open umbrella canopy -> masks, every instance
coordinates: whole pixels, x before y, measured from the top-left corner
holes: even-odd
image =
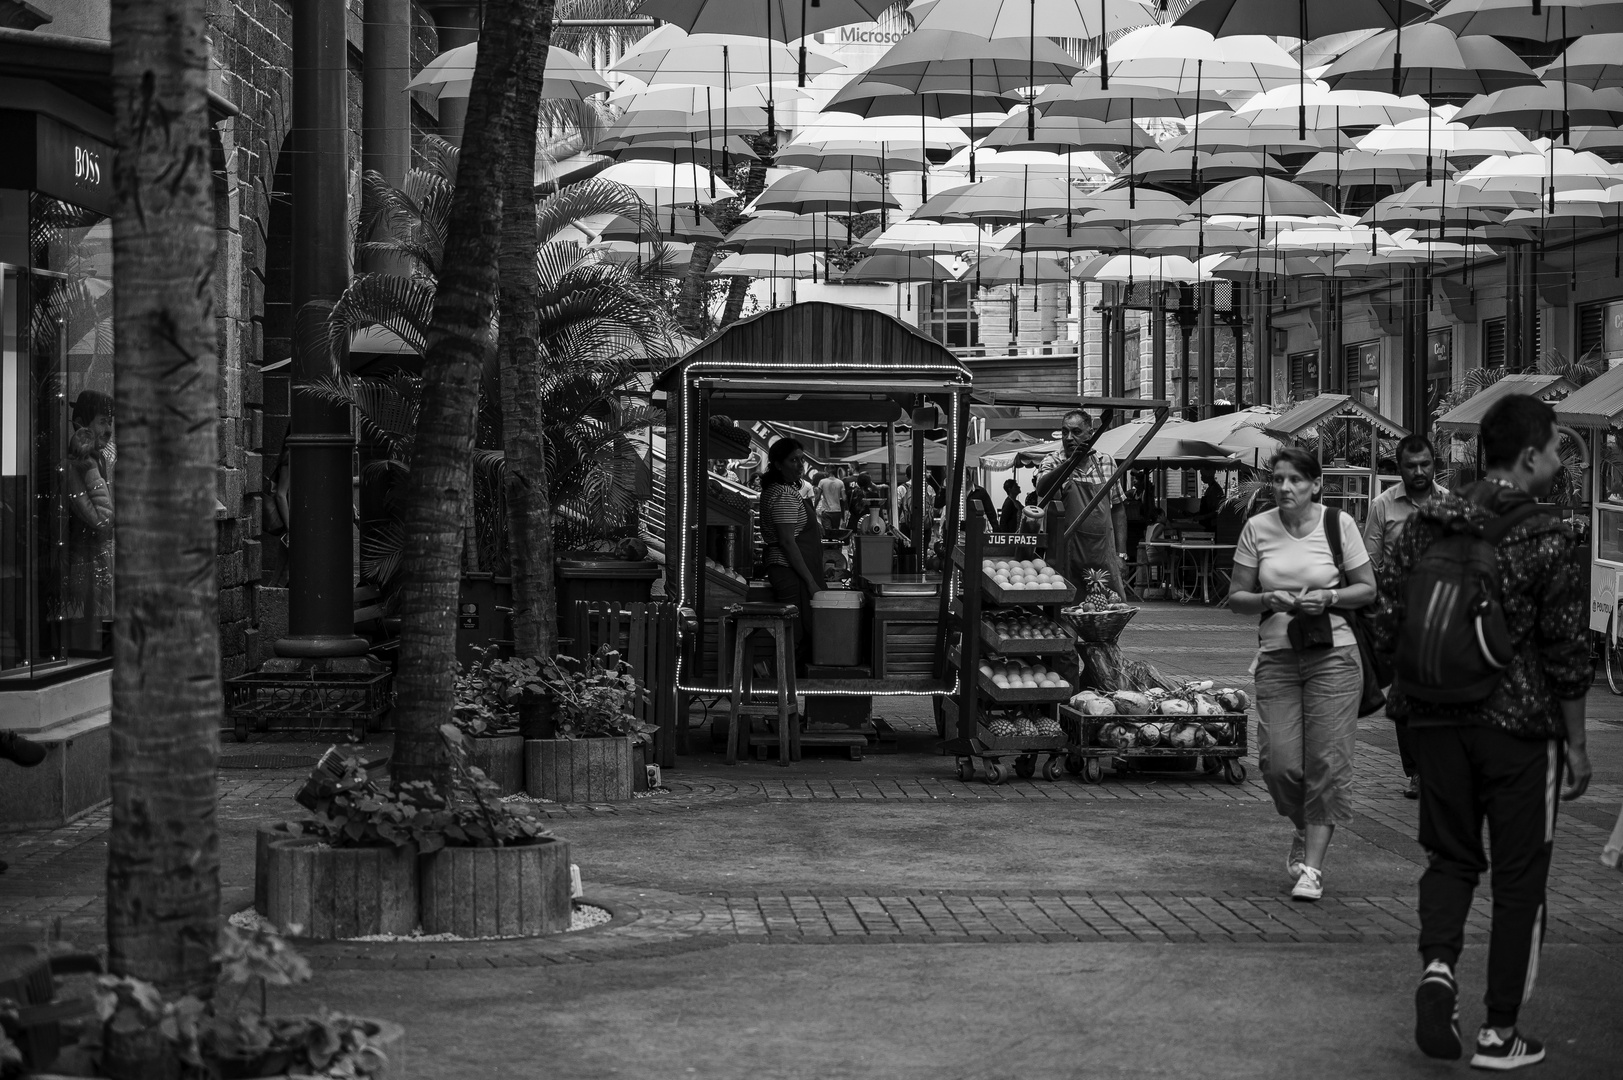
[[[1194,170],[1205,182],[1219,182],[1243,176],[1261,173],[1284,176],[1289,171],[1270,155],[1261,152],[1241,151],[1214,153],[1186,148],[1176,149],[1159,148],[1144,151],[1133,158],[1132,172],[1140,181],[1185,181]]]
[[[1146,467],[1157,465],[1223,465],[1233,460],[1234,454],[1209,441],[1184,439],[1180,433],[1183,422],[1169,419],[1161,430],[1146,444],[1135,462]],[[1095,451],[1117,460],[1124,460],[1140,442],[1147,427],[1146,423],[1132,422],[1108,430],[1101,434],[1094,445]],[[1063,450],[1061,440],[1034,444],[1016,449],[1013,456],[1015,462],[1038,463],[1048,455]]]
[[[1175,223],[1193,214],[1191,206],[1170,193],[1151,188],[1141,188],[1131,193],[1126,187],[1113,187],[1087,194],[1080,208],[1083,212],[1079,219],[1089,224],[1098,224],[1115,226]]]
[[[1605,190],[1623,183],[1623,172],[1594,153],[1555,147],[1541,153],[1512,155],[1485,159],[1459,175],[1456,181],[1462,186],[1485,191],[1512,190],[1543,194],[1553,189],[1557,194],[1585,190]]]
[[[1097,250],[1119,250],[1128,247],[1128,237],[1115,227],[1067,222],[1062,218],[1039,225],[1026,225],[1002,242],[1005,249],[1036,251],[1058,251],[1063,252]]]
[[[1563,84],[1558,81],[1529,86],[1518,86],[1475,98],[1460,109],[1453,120],[1473,128],[1490,127],[1509,127],[1524,131],[1553,132],[1575,124],[1617,126],[1623,122],[1623,89],[1611,88],[1593,90],[1578,84]]]
[[[1155,20],[1149,5],[1135,0],[969,0],[938,0],[918,23],[916,31],[945,30],[957,31],[987,39],[1006,38],[1030,40],[1034,26],[1041,37],[1091,39],[1147,25]]]
[[[1002,177],[1020,180],[1039,179],[1062,180],[1114,178],[1118,171],[1100,155],[1090,151],[1061,154],[1024,150],[1001,150],[981,145],[960,149],[946,163],[935,169],[934,173],[967,176],[972,155],[974,159],[976,179]]]
[[[1010,177],[995,177],[972,184],[957,186],[939,194],[921,206],[913,215],[914,219],[929,220],[1015,221],[1038,222],[1069,212],[1077,205],[1078,195],[1066,181],[1051,179],[1034,179],[1027,181]]]
[[[1427,175],[1427,157],[1422,153],[1407,153],[1396,151],[1379,152],[1351,148],[1340,151],[1316,154],[1297,170],[1295,179],[1298,183],[1335,184],[1349,185],[1360,184],[1393,187],[1402,187]],[[1454,171],[1439,154],[1431,159],[1433,174],[1446,177]]]
[[[1049,116],[1070,116],[1099,121],[1146,119],[1164,117],[1187,117],[1199,112],[1226,111],[1232,106],[1213,90],[1197,98],[1194,93],[1181,94],[1165,88],[1112,79],[1107,88],[1102,86],[1100,75],[1084,72],[1074,77],[1069,83],[1045,86],[1033,102],[1041,115]]]
[[[846,245],[850,239],[849,226],[826,215],[804,216],[759,216],[741,224],[729,232],[719,246],[742,253],[787,254],[828,247],[832,244]]]
[[[695,221],[692,214],[677,215],[674,229],[665,221],[659,222],[659,231],[666,240],[691,242],[700,240],[719,241],[723,238],[719,230],[708,218],[701,216]],[[605,240],[624,240],[638,242],[648,240],[648,230],[634,221],[623,216],[616,215],[602,224],[598,231],[599,237]]]
[[[1595,34],[1576,39],[1550,63],[1537,71],[1541,78],[1564,80],[1572,85],[1582,85],[1590,89],[1598,89],[1623,86],[1623,33]]]
[[[1272,38],[1256,36],[1216,38],[1201,29],[1179,26],[1154,26],[1132,31],[1112,44],[1108,79],[1161,87],[1176,94],[1253,93],[1296,82],[1302,69]]]
[[[663,84],[725,88],[773,82],[794,75],[800,57],[785,45],[736,32],[689,34],[677,25],[667,23],[640,39],[609,69],[655,87]],[[804,61],[808,74],[819,74],[837,69],[843,65],[818,51],[808,50]]]
[[[970,223],[946,223],[912,219],[891,224],[881,233],[869,242],[870,249],[879,250],[942,252],[957,252],[973,250],[983,239],[980,228]]]
[[[650,89],[639,81],[628,79],[619,90],[609,96],[608,101],[628,114],[646,110],[663,110],[694,113],[712,113],[719,125],[725,107],[732,110],[755,108],[760,112],[753,114],[764,118],[766,105],[771,101],[781,104],[786,101],[807,99],[809,93],[784,86],[770,86],[765,84],[735,85],[723,92],[722,88],[708,85],[661,85]]]
[[[1475,128],[1456,122],[1440,122],[1434,119],[1422,118],[1391,125],[1380,126],[1359,138],[1355,145],[1359,149],[1377,153],[1388,152],[1447,154],[1453,161],[1472,161],[1489,156],[1514,153],[1532,153],[1537,151],[1532,141],[1511,127]]]
[[[1393,123],[1426,116],[1431,108],[1418,94],[1402,97],[1372,89],[1332,88],[1323,81],[1312,81],[1297,87],[1285,86],[1255,95],[1235,107],[1236,117],[1247,117],[1262,125],[1296,127],[1304,118],[1309,131],[1332,131],[1337,128],[1362,127]]]
[[[1189,259],[1177,255],[1149,256],[1134,254],[1115,254],[1078,268],[1076,276],[1087,280],[1123,282],[1134,281],[1168,281],[1193,282],[1203,279],[1201,269]]]
[[[868,282],[877,283],[951,281],[956,277],[940,261],[928,255],[907,252],[887,251],[864,257],[843,274],[839,279],[849,283]]]
[[[542,98],[582,100],[597,94],[609,92],[612,88],[590,65],[569,51],[554,46],[548,48]],[[407,84],[407,90],[430,90],[437,87],[439,100],[469,97],[477,53],[477,41],[442,52],[422,68],[420,73]]]
[[[612,148],[636,139],[662,140],[690,134],[708,137],[724,136],[733,132],[763,132],[767,125],[765,109],[750,106],[710,112],[701,109],[696,112],[674,109],[638,109],[626,111],[605,130],[597,145],[601,148]]]
[[[998,437],[968,445],[965,449],[963,464],[967,467],[979,467],[984,458],[1013,454],[1023,448],[1036,444],[1040,440],[1017,430],[1012,430]]]
[[[1175,224],[1146,226],[1129,230],[1128,239],[1132,251],[1145,254],[1176,255],[1189,258],[1214,252],[1241,251],[1254,247],[1259,242],[1255,234],[1236,227],[1189,221]]]
[[[719,198],[733,198],[737,195],[720,177],[712,177],[709,170],[701,166],[651,161],[620,161],[599,173],[599,179],[615,182],[631,189],[650,205],[664,207],[697,203],[708,204]],[[717,194],[710,196],[711,183]]]
[[[849,171],[820,171],[802,170],[789,173],[768,185],[753,203],[753,210],[780,210],[795,213],[862,213],[884,209],[899,209],[901,204],[883,188],[878,179],[869,174]]]
[[[1536,3],[1529,0],[1450,0],[1431,18],[1433,23],[1459,35],[1490,35],[1545,42],[1551,42],[1582,35],[1623,31],[1623,4],[1615,0],[1542,0]]]
[[[1350,48],[1323,72],[1324,82],[1338,89],[1393,91],[1393,71],[1401,59],[1401,77],[1396,89],[1401,93],[1419,95],[1426,98],[1490,93],[1516,86],[1537,84],[1539,78],[1532,69],[1504,44],[1491,37],[1481,35],[1460,37],[1434,22],[1405,28],[1401,35],[1392,30],[1379,34]]]
[[[1240,253],[1216,257],[1206,265],[1212,277],[1234,280],[1263,276],[1298,278],[1321,276],[1328,276],[1333,267],[1329,258],[1294,255],[1264,250],[1261,254]]]
[[[936,117],[927,117],[921,122],[916,110],[912,116],[862,118],[848,113],[826,111],[811,117],[796,130],[792,145],[821,144],[864,144],[877,149],[881,147],[911,149],[915,154],[921,146],[934,150],[951,151],[968,145],[971,140],[960,127]]]
[[[800,0],[642,0],[638,13],[672,23],[690,33],[732,34],[788,42],[822,31],[856,23],[871,22],[893,5],[894,0],[821,0],[809,5]]]
[[[988,39],[967,33],[941,29],[918,29],[900,39],[867,70],[866,79],[917,89],[966,89],[1006,93],[1021,88],[1069,81],[1083,67],[1046,37]],[[917,81],[931,77],[952,77],[956,83],[937,87]]]
[[[792,255],[734,252],[712,265],[708,272],[715,275],[767,278],[809,278],[826,275],[822,255],[808,251]]]
[[[982,145],[1002,151],[1036,151],[1059,154],[1081,151],[1126,151],[1151,149],[1157,144],[1144,128],[1130,121],[1097,121],[1068,116],[1038,116],[1034,120],[1027,115],[1028,108],[1019,108],[987,135]]]
[[[730,164],[758,160],[758,155],[742,137],[735,135],[724,138],[718,135],[713,138],[690,134],[685,137],[674,136],[605,141],[596,147],[597,151],[618,161],[639,160],[669,162],[679,164],[695,162],[703,166],[720,168],[724,161]]]
[[[1067,270],[1058,260],[1046,255],[1029,251],[1023,254],[1018,251],[1003,250],[987,254],[978,259],[959,276],[960,280],[972,281],[979,285],[1012,284],[1035,284],[1041,282],[1061,282],[1067,279]]]
[[[984,125],[988,129],[1000,121],[1018,101],[1013,97],[979,90],[973,95],[967,91],[917,92],[893,83],[862,78],[851,81],[835,93],[823,107],[823,114],[849,114],[865,118],[891,118],[910,117],[917,121],[930,118],[946,119],[995,113],[997,117]]]
[[[1235,151],[1260,150],[1278,153],[1313,153],[1334,146],[1338,136],[1333,125],[1322,128],[1300,128],[1294,119],[1287,123],[1263,120],[1251,115],[1228,113],[1202,119],[1198,135],[1191,133],[1183,137],[1177,144],[1180,148],[1187,146],[1214,151]]]
[[[1220,37],[1232,35],[1260,35],[1309,39],[1361,30],[1392,28],[1422,19],[1431,14],[1430,8],[1413,0],[1298,0],[1297,4],[1283,0],[1199,0],[1176,20],[1175,25],[1195,27]]]
[[[1196,204],[1196,212],[1204,215],[1225,214],[1271,217],[1279,215],[1302,216],[1334,215],[1336,211],[1326,202],[1299,185],[1274,177],[1253,176],[1240,178],[1217,186],[1203,194]]]

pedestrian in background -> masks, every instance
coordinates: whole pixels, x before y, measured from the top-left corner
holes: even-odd
[[[1255,677],[1260,723],[1259,764],[1277,811],[1295,827],[1286,865],[1294,900],[1315,901],[1323,896],[1323,865],[1336,826],[1353,822],[1351,788],[1363,670],[1356,637],[1342,612],[1366,606],[1375,599],[1374,574],[1352,517],[1321,505],[1322,469],[1313,455],[1293,447],[1279,450],[1269,464],[1276,507],[1246,520],[1235,551],[1230,606],[1239,613],[1261,615]]]
[[[846,485],[844,480],[832,470],[816,481],[817,504],[820,520],[825,531],[840,530],[844,513],[846,500]]]
[[[1534,985],[1545,920],[1545,894],[1559,800],[1579,798],[1592,776],[1586,748],[1585,701],[1593,676],[1589,660],[1587,554],[1558,516],[1538,506],[1563,471],[1554,409],[1529,395],[1499,401],[1483,417],[1479,439],[1486,479],[1417,507],[1381,567],[1382,598],[1371,627],[1376,647],[1395,658],[1390,714],[1406,724],[1420,776],[1419,839],[1429,861],[1419,883],[1420,950],[1424,973],[1415,994],[1417,1044],[1431,1058],[1461,1057],[1456,969],[1476,884],[1491,864],[1493,909],[1487,968],[1486,1022],[1477,1030],[1472,1066],[1503,1071],[1537,1063],[1546,1056],[1542,1043],[1517,1032],[1518,1016]],[[1478,537],[1491,570],[1467,569],[1476,597],[1460,591],[1461,561],[1449,547],[1427,556],[1434,545],[1460,543],[1460,537]],[[1437,648],[1450,636],[1479,650]],[[1483,821],[1487,821],[1492,858],[1482,850]],[[1497,568],[1497,589],[1479,584]],[[1489,656],[1488,640],[1497,639],[1503,652]]]
[[[1006,497],[999,510],[997,525],[997,531],[1004,534],[1012,534],[1020,531],[1022,511],[1021,490],[1017,481],[1011,477],[1004,482],[1003,487]]]
[[[1378,576],[1386,554],[1415,510],[1446,494],[1446,490],[1434,481],[1437,459],[1435,449],[1425,435],[1411,434],[1400,441],[1395,451],[1402,482],[1387,489],[1372,501],[1363,539]],[[1421,782],[1410,745],[1407,724],[1394,718],[1394,724],[1401,766],[1408,781],[1404,794],[1407,799],[1418,799]]]

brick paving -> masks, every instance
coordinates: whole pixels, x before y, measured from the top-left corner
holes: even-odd
[[[673,892],[648,883],[588,884],[588,896],[616,914],[609,926],[552,939],[498,942],[330,943],[301,946],[319,968],[351,969],[531,966],[672,953],[735,944],[940,944],[979,942],[1325,943],[1410,943],[1418,927],[1411,895],[1331,896],[1315,905],[1295,905],[1282,893],[1255,895],[1217,890],[1024,890],[899,888],[880,882],[863,888]],[[559,821],[622,816],[698,814],[723,806],[817,803],[928,803],[971,806],[991,802],[1185,802],[1200,805],[1267,802],[1252,753],[1249,778],[1239,786],[1202,776],[1136,776],[1089,785],[1068,777],[1058,782],[964,783],[951,774],[951,758],[896,759],[894,768],[875,758],[849,772],[812,776],[804,771],[728,780],[668,773],[669,790],[628,804],[592,806],[535,805],[540,814]],[[102,918],[108,811],[103,808],[61,828],[0,834],[0,850],[12,868],[0,878],[0,936],[38,935],[59,924],[83,939],[92,937]],[[1623,792],[1623,783],[1596,783],[1584,801],[1562,809],[1550,893],[1548,941],[1593,945],[1623,944],[1623,906],[1616,901],[1618,877],[1595,858]],[[1354,797],[1358,818],[1346,831],[1419,869],[1423,858],[1413,839],[1413,804],[1401,798],[1396,783],[1365,780]],[[302,770],[228,769],[220,774],[221,819],[268,820],[296,813],[290,797],[303,780]],[[1400,773],[1385,720],[1361,723],[1359,775],[1392,778]],[[1132,627],[1134,652],[1160,651],[1164,633],[1233,631],[1193,620]],[[1238,668],[1233,654],[1249,649],[1248,629],[1196,647]],[[1474,905],[1467,940],[1485,941],[1490,902],[1484,895]],[[277,751],[314,757],[321,745],[283,741]],[[892,724],[903,731],[920,729],[921,716],[899,715]],[[245,906],[244,889],[228,898],[233,907]],[[1166,654],[1189,652],[1168,644]]]

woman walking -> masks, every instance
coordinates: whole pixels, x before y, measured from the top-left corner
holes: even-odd
[[[821,523],[808,498],[803,497],[800,488],[807,465],[802,445],[793,438],[781,438],[769,447],[759,506],[759,526],[764,544],[765,575],[776,600],[799,608],[794,648],[798,673],[802,675],[811,656],[812,594],[825,589]]]
[[[1354,520],[1344,512],[1321,506],[1322,468],[1312,455],[1299,448],[1284,448],[1269,463],[1276,508],[1248,519],[1239,537],[1229,604],[1236,612],[1261,615],[1255,682],[1261,719],[1259,757],[1264,779],[1280,814],[1290,819],[1295,831],[1287,861],[1294,900],[1315,901],[1323,896],[1323,865],[1335,827],[1352,821],[1351,787],[1363,669],[1352,627],[1340,613],[1372,604],[1376,594],[1373,571]]]

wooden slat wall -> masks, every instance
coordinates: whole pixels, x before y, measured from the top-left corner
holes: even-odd
[[[836,362],[862,361],[899,369],[939,367],[957,362],[945,346],[884,313],[815,301],[780,308],[738,323],[684,357],[684,362],[744,362],[764,369],[779,366],[819,367]]]
[[[963,362],[972,370],[976,391],[998,391],[1036,396],[1073,397],[1077,396],[1077,357],[1073,355],[1030,355],[1010,357],[968,358]]]
[[[674,604],[578,602],[574,616],[579,653],[587,657],[606,644],[619,650],[645,691],[632,709],[639,720],[657,725],[656,760],[663,768],[674,765],[677,714],[676,663],[678,647],[678,610]]]

